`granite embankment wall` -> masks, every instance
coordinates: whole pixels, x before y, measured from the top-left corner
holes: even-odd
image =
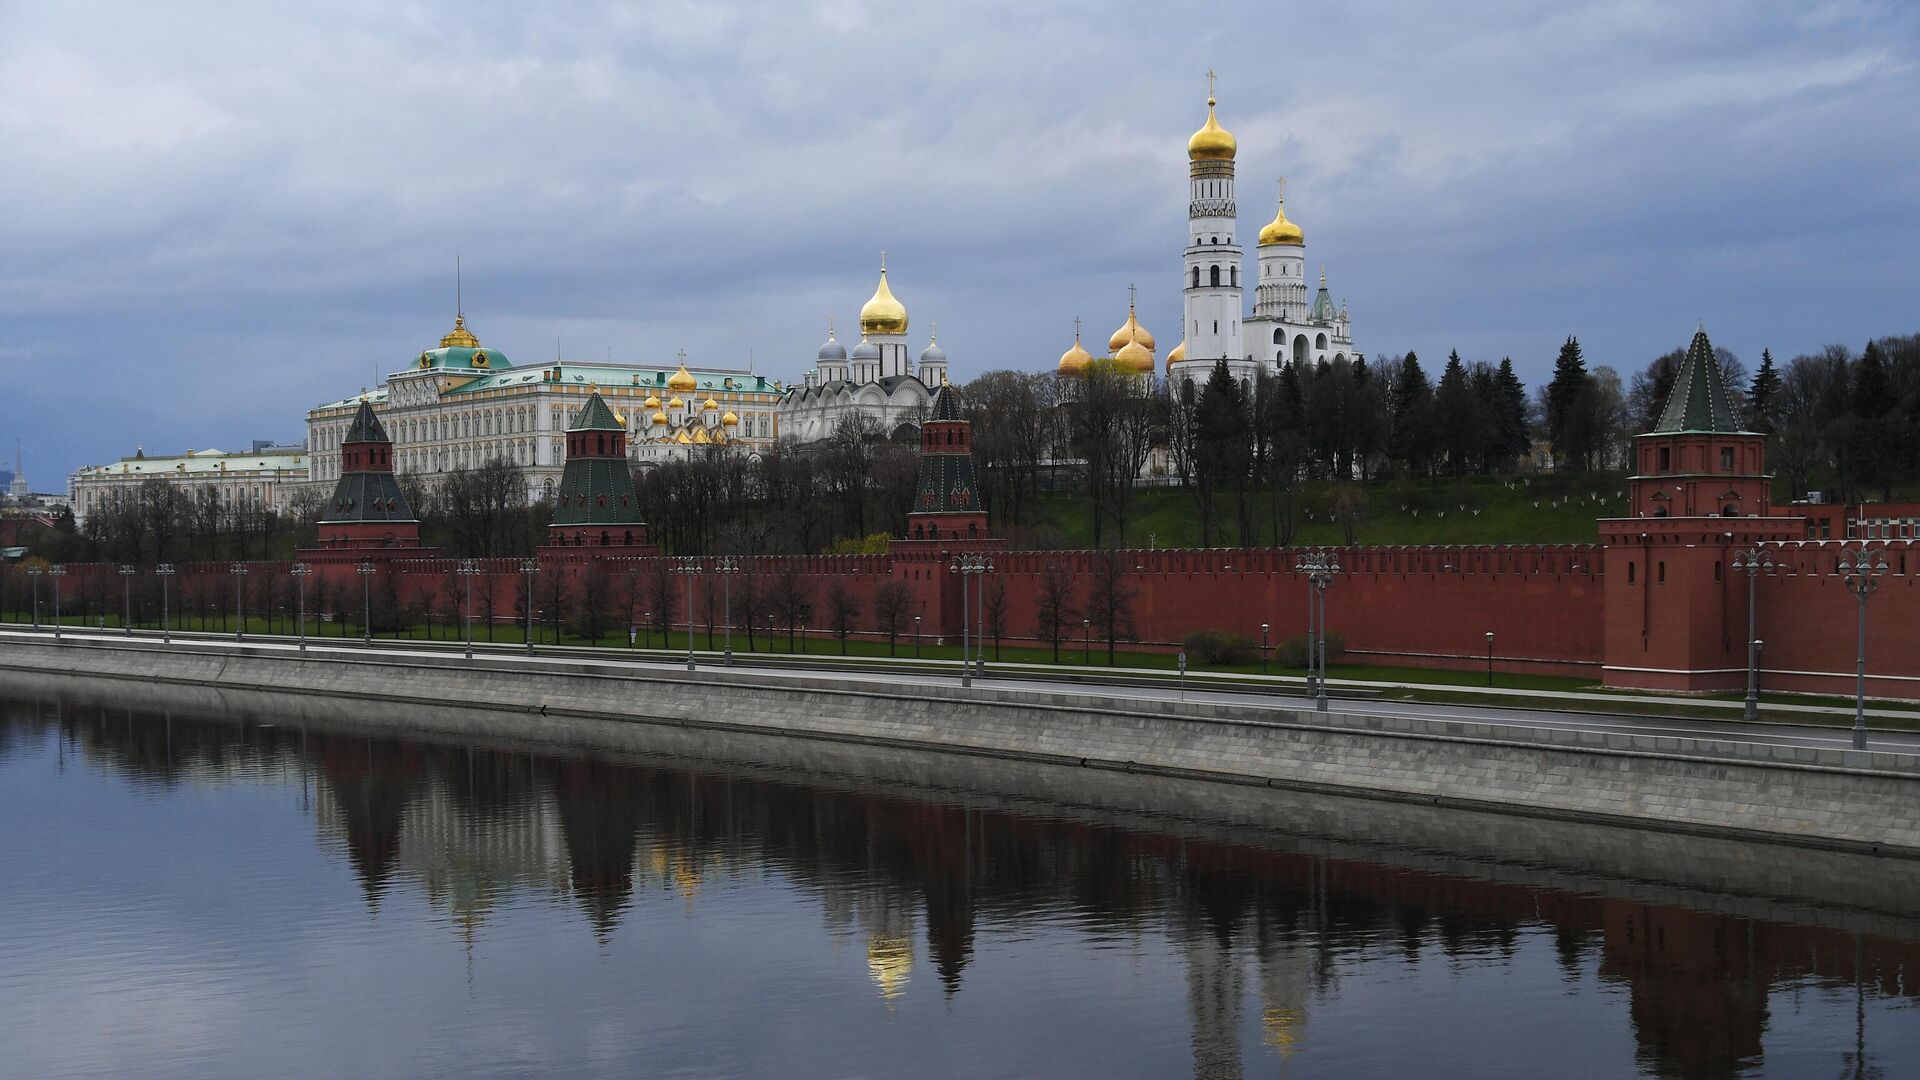
[[[1437,804],[1662,827],[1920,856],[1920,757],[1587,732],[1543,731],[1528,739],[1502,729],[1445,721],[1172,702],[1143,703],[1081,694],[901,684],[772,673],[631,669],[556,661],[304,657],[281,649],[63,641],[9,634],[0,639],[0,668],[438,706],[475,705],[470,732],[575,744],[606,723],[664,724],[967,753],[1234,783],[1342,792]]]

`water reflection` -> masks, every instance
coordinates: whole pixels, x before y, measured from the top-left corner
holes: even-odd
[[[660,899],[676,901],[687,918],[674,933],[760,940],[761,927],[848,943],[863,954],[868,996],[886,1007],[880,1019],[839,1007],[807,1040],[877,1041],[898,1007],[929,992],[946,1005],[923,1021],[978,1049],[978,1057],[902,1057],[918,1075],[1032,1074],[1362,1075],[1377,1071],[1530,1075],[1558,1060],[1568,1075],[1642,1073],[1694,1077],[1919,1071],[1920,943],[1819,924],[1778,921],[1558,888],[1551,865],[1497,877],[1314,854],[1257,833],[1123,823],[1083,808],[1011,810],[958,792],[936,797],[748,765],[542,753],[41,700],[8,703],[0,720],[0,781],[63,772],[70,761],[107,772],[141,799],[141,814],[165,814],[175,799],[258,789],[297,803],[325,857],[345,860],[370,921],[398,899],[423,900],[470,954],[498,918],[543,941],[524,921],[555,903],[575,910],[603,955],[626,935],[661,932]],[[795,1007],[795,986],[817,995],[841,965],[768,956],[765,968],[728,989],[770,1015]],[[985,1014],[1058,1017],[1033,1027],[997,1028],[955,1008],[971,993],[989,998]],[[783,1073],[848,1072],[831,1044],[784,1060]],[[1125,1019],[1101,1033],[1071,1026],[1110,1007]],[[686,1070],[710,1076],[757,1069],[728,1058]],[[9,989],[28,993],[46,973],[14,967]],[[328,1026],[332,1018],[277,1015],[266,1022]],[[1085,958],[1099,950],[1127,961],[1094,969]],[[665,974],[647,993],[669,997],[678,989]],[[182,860],[211,857],[181,835]],[[0,890],[0,906],[36,898]],[[19,1017],[0,1009],[0,1038]],[[716,1017],[710,1039],[731,1031]]]

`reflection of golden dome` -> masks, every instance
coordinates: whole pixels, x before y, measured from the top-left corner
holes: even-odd
[[[685,403],[681,398],[676,395],[666,403],[666,407],[671,410],[679,410],[685,408]]]
[[[1220,125],[1215,114],[1215,100],[1211,95],[1208,100],[1209,112],[1205,125],[1190,137],[1188,148],[1190,160],[1218,160],[1231,161],[1236,157],[1237,143],[1233,135]]]
[[[693,390],[697,385],[697,380],[687,370],[683,361],[675,374],[669,378],[668,384],[669,389],[676,392]]]
[[[728,411],[721,417],[721,423],[725,426],[730,427],[737,426],[739,422],[738,416],[733,411]]]
[[[1169,368],[1175,364],[1184,361],[1187,356],[1187,352],[1186,341],[1183,339],[1168,355],[1166,361]]]
[[[718,408],[718,401],[710,396],[702,404],[703,411],[710,411]]]
[[[1300,227],[1287,219],[1284,209],[1284,196],[1281,196],[1275,218],[1260,230],[1258,241],[1260,246],[1304,246],[1304,236]]]
[[[642,405],[647,409],[659,409],[662,403],[656,394],[650,394]]]
[[[456,314],[456,321],[453,329],[443,336],[440,342],[440,348],[455,347],[478,348],[480,344],[475,335],[465,327],[463,314]]]
[[[686,858],[676,859],[673,871],[674,883],[684,898],[690,903],[701,892],[702,878],[701,871]]]
[[[1083,375],[1092,361],[1092,355],[1082,346],[1078,333],[1071,347],[1059,358],[1058,373],[1065,375]]]
[[[669,422],[667,414],[663,411],[655,411],[650,418],[652,425],[666,426]]]
[[[1132,341],[1123,346],[1115,355],[1116,366],[1121,371],[1126,373],[1141,374],[1152,373],[1154,364],[1152,353],[1137,341]]]
[[[1305,1020],[1295,1009],[1270,1006],[1264,1009],[1262,1018],[1263,1040],[1266,1045],[1279,1049],[1284,1055],[1290,1055],[1301,1037],[1299,1031]]]
[[[914,960],[912,940],[904,936],[876,933],[868,939],[867,952],[870,975],[884,998],[890,1002],[898,996],[910,975]]]
[[[863,333],[873,335],[904,335],[908,328],[907,308],[892,295],[883,264],[877,289],[860,311],[860,324]]]
[[[695,430],[692,441],[696,444],[703,445],[710,443],[711,439],[707,432],[703,427]]]

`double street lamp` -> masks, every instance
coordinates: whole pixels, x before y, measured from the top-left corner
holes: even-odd
[[[244,606],[244,593],[245,581],[249,568],[245,562],[232,562],[230,566],[230,572],[235,577],[236,599],[236,640],[244,640],[245,619]]]
[[[32,609],[32,619],[33,629],[37,631],[40,627],[39,616],[38,583],[44,572],[40,566],[29,566],[26,572],[31,584],[33,592]]]
[[[123,632],[125,636],[132,636],[130,592],[132,578],[138,572],[136,567],[130,564],[123,564],[119,566],[118,571],[123,580]]]
[[[163,643],[170,644],[170,609],[169,584],[170,578],[176,573],[173,565],[169,563],[160,563],[156,567],[154,572],[161,582],[163,613],[162,621]]]
[[[295,562],[289,568],[289,572],[296,580],[297,604],[297,632],[300,652],[305,652],[307,647],[305,620],[305,603],[306,580],[312,571],[311,565]]]
[[[684,574],[686,585],[687,650],[687,670],[691,671],[696,670],[694,631],[693,585],[695,576],[703,570],[696,557],[683,557],[674,572]]]
[[[1861,550],[1842,553],[1839,560],[1839,572],[1846,586],[1858,598],[1858,629],[1856,667],[1856,711],[1852,742],[1854,750],[1866,749],[1866,726],[1864,710],[1866,611],[1868,597],[1879,587],[1879,578],[1887,572],[1888,565],[1884,555]]]
[[[731,624],[732,614],[730,602],[730,580],[732,575],[740,570],[739,562],[732,556],[721,557],[714,568],[722,575],[723,587],[723,600],[722,613],[724,628],[724,666],[732,666],[733,660],[731,645]]]
[[[1330,588],[1341,569],[1334,554],[1329,552],[1311,552],[1296,561],[1296,569],[1305,573],[1309,585],[1308,600],[1309,628],[1308,632],[1309,688],[1315,695],[1317,711],[1328,710],[1326,682],[1326,629],[1325,592]]]
[[[465,581],[466,604],[464,621],[465,625],[465,657],[469,659],[473,658],[473,631],[472,627],[473,605],[472,589],[473,578],[482,571],[475,559],[462,559],[456,571]]]
[[[526,578],[526,620],[525,647],[528,654],[532,656],[534,649],[534,591],[535,579],[540,567],[536,559],[523,559],[518,570]]]
[[[984,581],[981,575],[993,571],[993,564],[987,556],[976,554],[956,555],[950,562],[949,572],[960,575],[963,622],[962,657],[962,687],[970,687],[975,669],[974,660],[968,649],[973,633],[968,587],[970,578],[974,581],[975,592],[983,592]],[[980,658],[980,674],[984,677],[984,659],[983,654]],[[982,601],[982,613],[984,622],[984,605]]]
[[[356,571],[363,583],[363,645],[371,646],[370,601],[370,582],[376,571],[375,565],[369,560],[363,560],[358,564]],[[470,615],[469,618],[469,655],[471,655],[470,640]],[[469,609],[471,606],[471,590],[469,584]]]
[[[60,582],[67,572],[65,567],[61,565],[53,565],[47,569],[48,575],[53,579],[52,584],[54,616],[53,632],[56,639],[61,638],[62,628],[62,622],[60,598]]]
[[[1770,551],[1758,547],[1737,552],[1731,564],[1734,571],[1744,571],[1749,579],[1747,614],[1747,687],[1745,700],[1744,717],[1749,723],[1758,720],[1758,663],[1762,643],[1758,637],[1756,619],[1757,579],[1760,574],[1773,572],[1776,564]]]

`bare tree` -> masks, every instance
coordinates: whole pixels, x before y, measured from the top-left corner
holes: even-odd
[[[1069,632],[1074,619],[1078,613],[1075,607],[1072,575],[1063,567],[1056,563],[1048,563],[1043,571],[1037,595],[1036,612],[1037,636],[1051,643],[1054,663],[1058,664],[1060,644]]]
[[[888,581],[879,586],[874,595],[874,612],[877,629],[887,635],[890,656],[897,656],[897,636],[904,631],[911,616],[913,597],[911,590],[903,581]]]
[[[1009,628],[1010,607],[1005,581],[996,575],[987,585],[984,604],[985,630],[994,641],[995,649],[995,663],[1001,659],[1001,642]]]
[[[829,587],[827,600],[829,627],[839,640],[841,655],[846,655],[848,638],[861,611],[861,602],[851,592],[841,578],[836,577]]]
[[[1093,554],[1085,612],[1086,618],[1105,640],[1109,667],[1114,664],[1116,640],[1135,640],[1132,605],[1139,591],[1128,584],[1126,559],[1122,551],[1107,549]]]

